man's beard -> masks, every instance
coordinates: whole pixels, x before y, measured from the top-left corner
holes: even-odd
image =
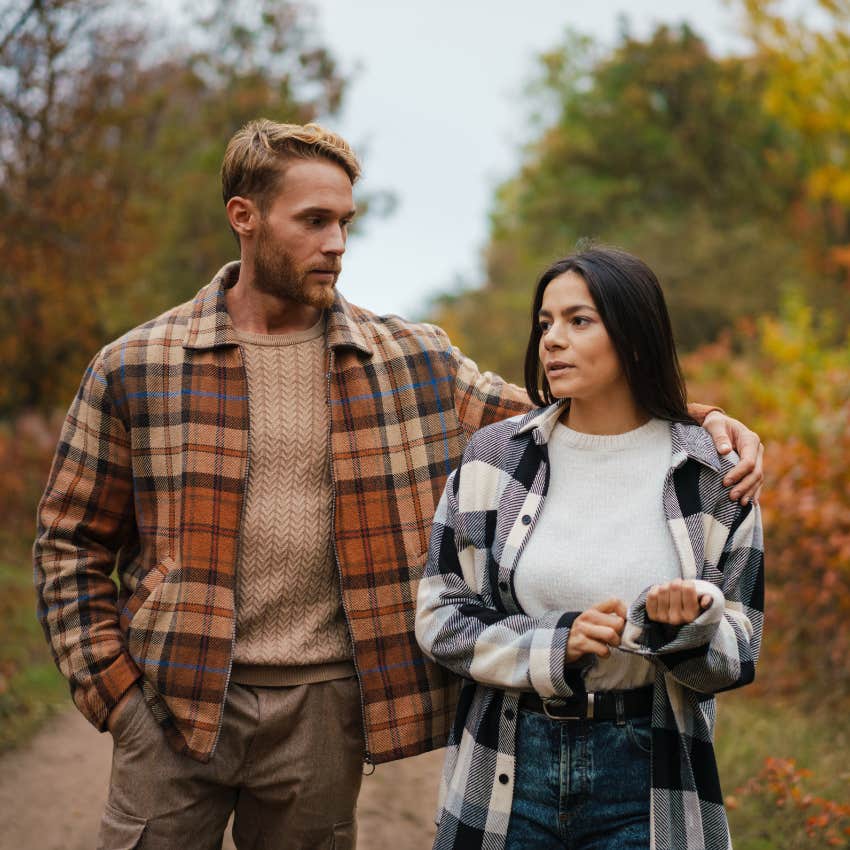
[[[273,246],[268,236],[267,228],[261,225],[257,238],[254,259],[254,285],[261,292],[290,300],[322,310],[331,307],[334,302],[334,288],[330,286],[318,285],[309,286],[308,273],[298,267],[290,254],[281,248]],[[338,263],[332,267],[337,273],[339,269]]]

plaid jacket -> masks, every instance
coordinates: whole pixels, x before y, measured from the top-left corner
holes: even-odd
[[[243,500],[249,469],[249,415],[246,371],[225,305],[224,289],[238,277],[237,263],[227,265],[195,298],[106,346],[91,362],[67,417],[39,513],[34,562],[40,617],[60,670],[69,679],[75,704],[101,730],[109,711],[139,677],[149,706],[175,749],[205,762],[215,749],[230,671],[234,636],[234,577]],[[335,551],[362,695],[368,760],[379,763],[444,745],[458,693],[454,678],[422,657],[413,635],[416,586],[423,570],[433,512],[447,477],[458,462],[469,437],[478,427],[528,408],[525,392],[477,369],[437,327],[371,314],[338,297],[328,316],[328,401],[331,410],[329,444],[333,475]],[[119,587],[109,578],[117,567]]]
[[[562,410],[558,404],[487,427],[472,438],[458,470],[451,476],[437,510],[425,573],[418,590],[417,638],[426,655],[466,678],[445,758],[435,849],[503,848],[512,804],[517,705],[521,691],[534,691],[543,697],[567,697],[573,692],[564,664],[570,625],[578,613],[553,612],[537,619],[524,614],[513,592],[513,570],[541,512],[548,485],[547,440]],[[763,548],[758,508],[730,502],[721,480],[736,458],[719,458],[708,434],[698,426],[672,425],[672,458],[663,493],[664,510],[685,578],[697,579],[699,592],[712,594],[713,604],[692,623],[675,629],[646,622],[645,591],[630,607],[621,648],[652,658],[657,666],[652,717],[652,754],[651,831],[653,848],[726,850],[730,842],[712,745],[716,692],[752,682],[759,650],[763,616]]]

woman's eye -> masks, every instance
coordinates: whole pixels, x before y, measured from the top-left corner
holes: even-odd
[[[550,323],[546,321],[539,321],[539,327],[540,331],[545,334],[550,328]]]
[[[572,323],[577,326],[583,326],[589,324],[589,320],[585,317],[577,316],[572,318]]]

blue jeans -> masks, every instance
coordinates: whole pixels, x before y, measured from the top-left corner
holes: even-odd
[[[646,850],[649,846],[650,771],[651,734],[649,718],[626,720],[620,725],[612,721],[555,721],[543,715],[520,710],[518,717],[515,786],[505,850],[555,850]]]

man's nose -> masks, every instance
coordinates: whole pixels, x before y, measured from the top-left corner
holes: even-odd
[[[342,256],[346,247],[346,236],[343,227],[332,227],[324,243],[323,248],[323,252]]]

